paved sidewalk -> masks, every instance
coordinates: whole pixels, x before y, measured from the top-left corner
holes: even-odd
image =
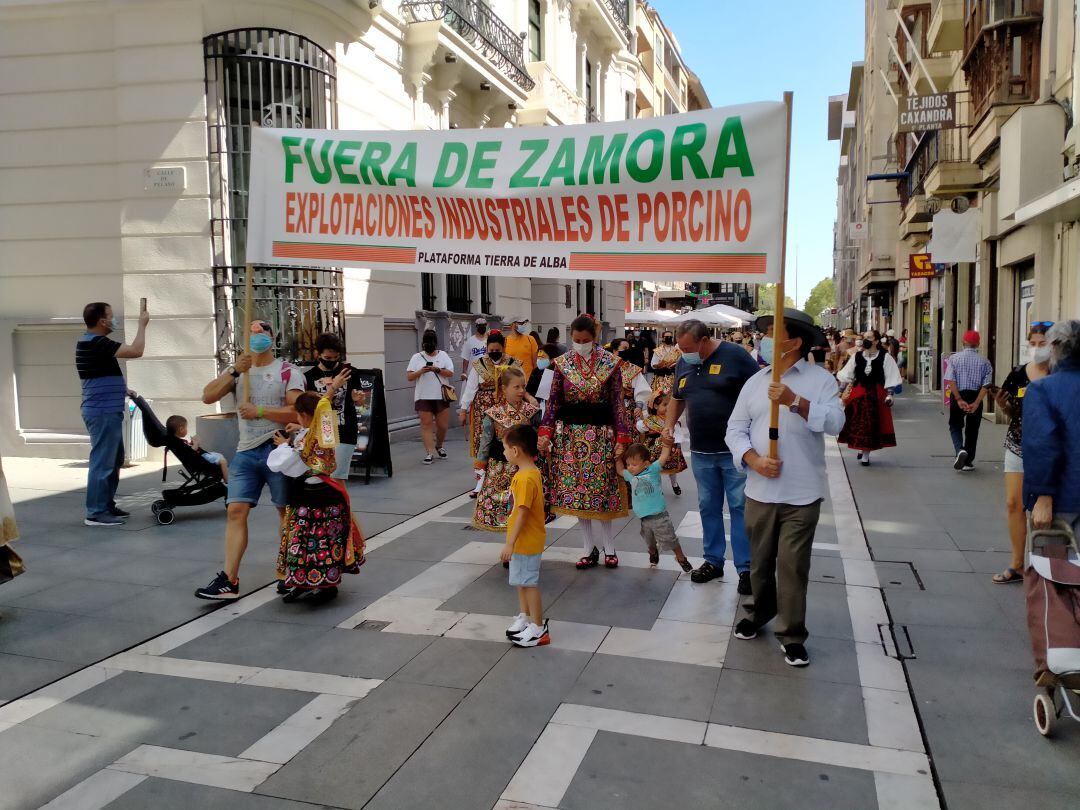
[[[374,487],[359,509],[393,503],[401,521],[372,535],[369,562],[329,606],[283,605],[268,587],[0,708],[0,806],[31,807],[55,798],[54,807],[288,807],[309,803],[346,808],[652,808],[657,806],[906,808],[938,805],[902,666],[883,648],[877,627],[888,619],[838,451],[830,452],[830,498],[816,542],[810,599],[811,667],[792,671],[767,633],[748,643],[730,637],[739,606],[734,577],[698,586],[669,559],[650,568],[633,519],[619,521],[620,569],[577,572],[581,529],[565,517],[550,526],[542,585],[554,643],[543,649],[513,650],[503,636],[517,601],[496,558],[503,538],[468,527],[471,504],[462,494],[421,512],[442,486],[461,493],[470,478],[463,458],[395,477],[393,498]],[[692,479],[683,475],[684,495],[669,502],[688,554],[700,558],[701,531]],[[272,577],[270,554],[251,561],[250,581]]]
[[[984,809],[1080,808],[1080,724],[1060,719],[1054,740],[1040,738],[1032,721],[1033,668],[1022,585],[994,585],[989,578],[1010,563],[1002,465],[1004,428],[984,420],[974,473],[958,473],[951,468],[953,455],[940,395],[899,397],[895,411],[899,447],[871,455],[871,468],[860,468],[851,453],[843,451],[855,496],[893,621],[902,639],[905,626],[916,656],[904,663],[948,810]]]

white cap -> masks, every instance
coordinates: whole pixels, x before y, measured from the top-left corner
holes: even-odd
[[[896,334],[895,330],[891,329],[886,332],[886,336],[889,337],[894,337],[897,335]]]

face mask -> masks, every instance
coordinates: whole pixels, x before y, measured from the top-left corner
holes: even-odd
[[[673,343],[673,338],[670,336],[664,336],[663,339],[663,343],[666,345],[672,345]]]
[[[339,360],[320,360],[320,364],[325,371],[332,372],[337,371],[341,364]]]
[[[489,357],[493,362],[498,363],[502,360],[503,356],[503,352],[489,352]]]
[[[1048,345],[1041,346],[1030,348],[1030,354],[1033,361],[1038,364],[1044,364],[1049,362],[1051,358],[1051,347]]]
[[[546,370],[550,365],[550,359],[546,358],[538,358],[537,363],[537,367],[541,370]]]
[[[592,353],[594,344],[593,342],[581,343],[573,342],[573,350],[579,355],[583,357],[588,357]]]
[[[435,341],[425,340],[422,344],[424,351],[430,354],[434,352],[437,345]]]
[[[520,324],[516,326],[516,332],[523,335],[528,334],[528,323],[524,324]]]
[[[477,326],[476,329],[477,334],[481,335],[485,334],[487,330],[487,326]]]
[[[257,354],[263,353],[269,350],[273,344],[272,338],[267,333],[253,333],[249,339],[249,346],[251,351]]]
[[[118,317],[114,315],[110,322],[110,331],[120,331],[122,328],[122,322]]]
[[[773,338],[769,337],[765,337],[761,339],[759,348],[761,356],[768,362],[772,362],[774,347]]]

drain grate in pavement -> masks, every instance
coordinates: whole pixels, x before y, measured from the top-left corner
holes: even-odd
[[[374,631],[380,631],[389,626],[390,622],[370,620],[366,620],[357,625],[356,629]]]
[[[884,652],[887,656],[902,660],[911,660],[917,658],[909,632],[906,625],[893,623],[885,624],[878,623],[880,641]]]
[[[925,586],[917,570],[911,561],[894,561],[879,559],[875,559],[875,564],[882,582],[887,585],[896,586],[906,586],[913,585],[919,590],[925,591]]]

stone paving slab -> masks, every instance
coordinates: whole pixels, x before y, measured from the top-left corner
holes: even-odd
[[[505,643],[496,643],[455,638],[436,638],[433,642],[402,667],[393,676],[391,680],[469,690],[476,686],[507,652],[512,652]]]
[[[150,807],[156,810],[249,810],[312,810],[312,804],[194,784],[157,778],[147,778],[138,786],[106,805],[107,810],[145,810]]]

